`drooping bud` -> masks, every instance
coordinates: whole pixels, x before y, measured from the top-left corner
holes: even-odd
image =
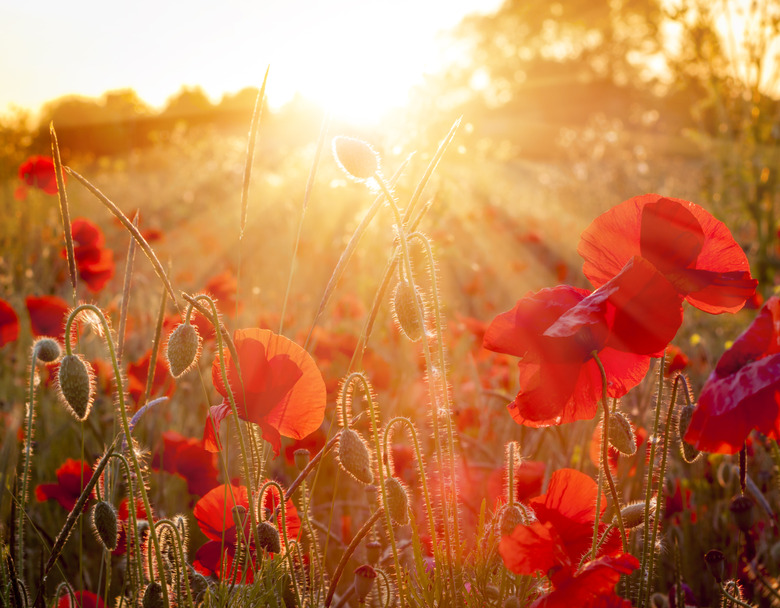
[[[751,529],[755,522],[754,511],[753,507],[754,503],[752,499],[745,495],[739,495],[732,499],[729,508],[734,518],[735,523],[741,531],[746,532]]]
[[[275,526],[266,521],[260,521],[257,527],[257,541],[261,549],[269,553],[277,554],[281,552],[281,542],[279,532]]]
[[[624,455],[630,456],[636,453],[637,447],[633,428],[627,417],[621,412],[612,412],[609,418],[609,440],[611,445]]]
[[[387,477],[385,484],[386,499],[387,501],[386,508],[392,521],[398,525],[403,525],[407,524],[409,520],[408,511],[409,498],[406,489],[400,481],[394,477]]]
[[[199,335],[196,327],[187,322],[176,327],[170,335],[167,346],[167,358],[169,367],[171,374],[174,378],[178,378],[191,368],[197,361],[202,340]]]
[[[33,349],[36,355],[37,359],[45,363],[51,363],[57,361],[61,355],[61,348],[59,344],[55,339],[48,337],[41,337],[34,344]]]
[[[338,460],[343,470],[362,483],[367,484],[373,483],[373,475],[371,469],[371,461],[369,452],[365,443],[359,434],[355,431],[345,427],[340,433],[338,451]]]
[[[84,421],[90,413],[94,391],[94,377],[87,365],[80,355],[67,355],[61,358],[58,379],[60,396],[67,409],[80,421]]]
[[[163,594],[162,585],[160,582],[154,581],[149,583],[144,591],[142,602],[142,608],[163,608],[165,605]]]
[[[686,405],[680,411],[678,427],[680,448],[682,458],[689,464],[694,462],[700,454],[700,451],[683,439],[692,418],[695,407],[691,405]]]
[[[623,521],[624,529],[629,530],[638,527],[644,524],[645,501],[640,501],[629,504],[621,509],[621,517]],[[651,499],[649,514],[653,517],[655,510],[656,502],[655,498]]]
[[[112,505],[105,501],[100,501],[95,505],[92,515],[92,524],[95,532],[99,540],[106,550],[113,551],[116,549],[118,540],[118,524],[116,511]]]
[[[372,178],[379,169],[379,158],[375,150],[367,143],[359,139],[342,136],[338,136],[333,139],[333,151],[335,159],[344,171],[355,180],[362,181]]]
[[[355,577],[354,584],[355,593],[360,604],[364,604],[366,598],[370,592],[378,575],[372,566],[365,564],[358,567],[354,572]]]
[[[725,573],[725,555],[719,550],[714,549],[707,552],[704,557],[705,562],[708,568],[715,578],[716,582],[721,583],[726,578]]]
[[[425,305],[419,289],[413,288],[411,283],[406,280],[401,280],[396,287],[393,297],[393,309],[395,319],[400,329],[404,335],[413,342],[419,341],[423,336],[425,332],[424,325],[420,319],[418,309],[425,315]]]

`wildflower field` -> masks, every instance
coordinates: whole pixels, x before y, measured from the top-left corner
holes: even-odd
[[[464,113],[358,133],[320,113],[315,121],[268,115],[263,83],[246,123],[231,127],[182,123],[153,133],[145,144],[102,153],[80,149],[77,129],[2,122],[0,157],[0,595],[3,607],[157,606],[607,608],[780,606],[780,447],[780,298],[774,289],[779,229],[774,215],[776,156],[770,135],[738,140],[746,160],[737,171],[716,140],[697,141],[698,153],[667,153],[670,142],[639,145],[637,133],[600,119],[556,134],[562,157],[526,159]],[[748,109],[757,133],[772,120]]]

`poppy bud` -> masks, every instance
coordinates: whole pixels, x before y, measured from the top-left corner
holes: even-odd
[[[754,504],[752,499],[745,495],[739,495],[732,499],[729,508],[734,518],[735,523],[741,531],[745,532],[749,531],[755,521],[753,506]]]
[[[515,504],[509,505],[502,512],[499,523],[499,528],[502,536],[506,536],[511,534],[517,526],[526,523],[526,519],[522,510]]]
[[[61,355],[61,349],[59,344],[55,339],[47,337],[41,337],[35,343],[33,349],[38,360],[47,363],[55,362]]]
[[[644,515],[645,505],[644,501],[640,501],[629,504],[621,509],[621,516],[625,529],[628,530],[638,527],[644,524]],[[651,499],[650,511],[649,511],[651,518],[654,513],[656,504],[655,498]]]
[[[521,604],[519,598],[515,596],[511,596],[506,598],[501,608],[520,608]]]
[[[387,477],[385,484],[385,488],[387,504],[385,505],[392,521],[398,525],[403,525],[407,524],[409,520],[408,513],[408,505],[409,501],[407,491],[401,482],[396,477]]]
[[[299,471],[303,471],[308,465],[310,461],[311,457],[310,450],[303,448],[294,451],[294,462]]]
[[[661,593],[654,593],[650,598],[650,608],[669,608],[669,601],[666,596]]]
[[[163,608],[165,605],[161,582],[154,581],[149,583],[144,591],[142,602],[142,608]]]
[[[61,359],[59,371],[59,393],[66,407],[79,421],[83,422],[89,414],[91,408],[94,390],[94,378],[87,365],[79,355],[66,355]]]
[[[381,550],[381,546],[379,542],[375,540],[369,541],[366,545],[366,556],[369,563],[373,565],[378,563],[380,556]]]
[[[257,539],[259,547],[266,552],[277,554],[281,552],[281,544],[279,530],[267,521],[261,521],[257,527]]]
[[[374,584],[374,580],[378,577],[377,573],[372,566],[364,564],[358,567],[354,572],[355,576],[354,585],[356,595],[360,604],[364,603]]]
[[[340,434],[338,452],[338,460],[343,470],[362,483],[370,485],[373,481],[373,475],[371,469],[371,461],[369,452],[365,443],[359,434],[355,431],[348,428],[343,428]]]
[[[178,378],[192,367],[196,363],[200,349],[201,343],[201,339],[196,328],[187,321],[175,328],[168,339],[167,350],[167,358],[171,374],[174,378]]]
[[[239,529],[243,528],[246,519],[247,509],[242,505],[237,505],[233,507],[231,512],[234,525]]]
[[[400,329],[404,335],[413,342],[420,340],[424,334],[424,326],[419,317],[418,308],[423,311],[424,316],[425,306],[419,289],[413,288],[411,283],[405,280],[401,280],[396,287],[393,297],[393,309],[395,319]]]
[[[705,563],[717,582],[720,583],[725,579],[725,556],[720,550],[709,550],[704,557]]]
[[[679,434],[680,450],[682,458],[689,464],[695,461],[701,452],[683,439],[692,418],[695,407],[691,405],[686,405],[680,411],[678,427]]]
[[[621,412],[612,412],[609,418],[609,443],[621,453],[628,456],[635,454],[637,449],[633,428],[627,417]]]
[[[99,540],[106,550],[113,551],[116,549],[118,540],[118,530],[117,515],[113,506],[109,503],[105,501],[100,501],[95,505],[92,515],[92,522],[93,528]]]
[[[333,139],[333,151],[335,159],[344,171],[350,176],[359,181],[366,180],[373,177],[379,169],[379,158],[375,150],[367,143],[358,139],[342,136],[338,136]]]

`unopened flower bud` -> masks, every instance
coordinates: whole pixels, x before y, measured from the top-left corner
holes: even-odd
[[[511,534],[517,526],[526,523],[526,519],[522,510],[517,504],[513,504],[506,507],[501,514],[499,522],[499,529],[502,536],[507,536]]]
[[[341,136],[333,138],[333,150],[334,156],[341,168],[350,176],[359,181],[366,180],[373,177],[379,169],[379,158],[375,150],[367,143],[359,139]]]
[[[754,503],[752,499],[745,495],[739,495],[732,499],[729,508],[734,518],[735,523],[741,531],[746,532],[751,529],[755,522],[754,509],[753,510]]]
[[[99,540],[106,550],[113,551],[116,549],[118,540],[118,527],[117,514],[113,506],[109,503],[105,501],[100,501],[95,505],[92,515],[92,524],[95,532]]]
[[[381,553],[381,545],[378,541],[374,540],[366,543],[366,554],[367,560],[370,564],[374,565],[378,563]]]
[[[401,280],[396,287],[393,297],[393,309],[395,319],[401,331],[407,338],[413,342],[419,341],[425,333],[424,326],[420,319],[419,310],[425,314],[425,306],[420,291],[407,280]]]
[[[238,529],[242,529],[246,520],[247,513],[247,509],[242,505],[237,505],[233,507],[231,512],[232,518],[234,524]]]
[[[630,456],[636,453],[637,447],[633,428],[627,417],[621,412],[612,412],[609,418],[609,440],[611,445],[624,455]]]
[[[311,455],[309,450],[304,448],[294,450],[294,462],[299,471],[303,471],[309,463],[311,459]]]
[[[621,509],[621,517],[623,521],[624,528],[628,530],[638,527],[644,524],[645,501],[642,501],[629,504]],[[655,498],[651,499],[649,514],[651,518],[654,514],[656,503]]]
[[[720,550],[710,550],[705,554],[704,559],[708,568],[715,578],[716,582],[721,583],[725,578],[725,556]]]
[[[175,328],[168,339],[167,350],[167,358],[171,374],[174,378],[178,378],[192,367],[196,363],[200,349],[201,343],[201,339],[196,328],[187,321]]]
[[[400,481],[394,477],[387,477],[385,484],[386,499],[387,501],[386,508],[392,521],[398,525],[403,525],[407,524],[409,520],[408,511],[409,498],[406,489]]]
[[[338,460],[343,470],[362,483],[367,484],[373,483],[373,475],[371,469],[371,461],[369,452],[365,443],[359,434],[355,431],[345,427],[340,433],[338,451]]]
[[[680,411],[678,427],[679,435],[680,450],[682,458],[689,464],[695,461],[701,452],[692,445],[684,440],[684,437],[692,418],[695,407],[691,405],[686,405]]]
[[[370,592],[378,575],[372,566],[365,564],[358,567],[354,572],[355,576],[354,583],[355,592],[359,603],[363,604],[366,598]]]
[[[162,585],[160,582],[154,581],[149,583],[144,591],[142,602],[142,608],[163,608],[165,605],[163,594]]]
[[[37,359],[45,363],[52,363],[59,359],[61,355],[61,349],[59,344],[55,339],[48,337],[41,337],[34,344],[33,349],[36,355]]]
[[[281,543],[279,531],[270,523],[266,521],[261,521],[257,527],[257,539],[260,549],[261,549],[269,553],[277,554],[281,552]]]
[[[58,379],[60,396],[66,407],[78,420],[83,422],[89,414],[92,403],[94,391],[94,378],[85,361],[78,355],[67,355],[61,358]]]

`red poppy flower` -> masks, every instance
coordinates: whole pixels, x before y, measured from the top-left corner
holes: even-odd
[[[699,400],[684,439],[702,451],[730,454],[740,451],[752,428],[776,440],[780,438],[780,298],[774,296],[767,301],[754,321],[723,355],[707,380],[699,396]]]
[[[69,307],[63,299],[57,296],[29,296],[24,299],[31,323],[31,330],[34,337],[47,336],[63,340],[65,328]]]
[[[92,477],[92,468],[88,463],[68,458],[56,471],[57,483],[36,485],[35,492],[38,501],[55,500],[66,510],[70,511],[76,503],[82,492]]]
[[[223,573],[230,573],[237,537],[236,527],[232,513],[234,507],[241,506],[249,508],[247,487],[231,485],[220,485],[210,491],[196,503],[193,513],[201,530],[210,540],[198,550],[194,564],[195,568],[204,575],[214,575],[221,577]],[[289,539],[297,538],[300,531],[301,521],[291,500],[285,503],[286,511],[287,535]],[[279,494],[274,487],[265,493],[263,504],[264,509],[273,512],[279,504]],[[251,530],[251,523],[247,517],[244,534],[253,546],[254,540]],[[284,543],[283,533],[280,540]]]
[[[538,599],[532,604],[530,608],[570,608],[574,606],[578,608],[632,608],[631,602],[616,595],[614,590],[622,575],[628,575],[639,567],[639,562],[633,555],[621,553],[613,556],[603,556],[585,564],[577,574],[565,573],[553,577],[554,590]]]
[[[666,356],[666,366],[663,374],[667,377],[673,377],[678,372],[684,371],[690,364],[690,360],[686,354],[678,347],[670,344],[667,349]]]
[[[77,608],[104,608],[105,604],[101,598],[92,592],[88,591],[74,591],[74,595]],[[60,597],[58,604],[58,608],[75,608],[72,602],[69,594],[66,593]]]
[[[610,397],[621,397],[642,380],[648,370],[650,357],[659,353],[674,336],[682,321],[681,299],[671,284],[642,258],[632,258],[617,276],[592,293],[568,285],[545,289],[521,299],[512,310],[495,318],[485,334],[484,347],[492,351],[519,356],[520,392],[509,407],[512,417],[520,424],[537,427],[594,418],[602,391],[601,373],[592,355],[596,352],[606,371]]]
[[[596,511],[595,505],[598,491],[596,482],[587,475],[572,469],[561,469],[552,474],[547,493],[531,500],[530,504],[538,519],[529,525],[518,525],[511,534],[502,538],[499,545],[499,552],[507,568],[517,574],[533,574],[540,570],[546,573],[553,569],[574,572],[581,558],[591,547]],[[600,552],[608,554],[614,552],[619,546],[619,539],[614,535],[601,547]],[[602,495],[600,518],[606,509],[606,498]],[[602,522],[599,529],[606,530],[606,525]]]
[[[127,531],[130,521],[129,502],[127,498],[123,498],[120,503],[117,513],[118,524],[118,536],[117,547],[111,554],[116,556],[123,555],[127,552]],[[136,499],[136,519],[139,520],[147,519],[147,515],[142,499]]]
[[[752,278],[745,253],[735,241],[727,227],[698,205],[681,199],[667,198],[654,193],[628,199],[600,216],[582,233],[578,251],[584,259],[583,272],[595,287],[600,287],[616,275],[632,257],[641,256],[655,266],[693,306],[710,313],[737,312],[755,292],[757,281]]]
[[[101,291],[114,274],[115,268],[113,253],[110,249],[104,248],[105,240],[102,231],[96,224],[85,218],[76,218],[71,223],[71,231],[74,243],[74,254],[79,276],[85,283],[90,291],[94,293]],[[64,248],[62,252],[64,258],[67,254]]]
[[[7,301],[0,299],[0,347],[16,340],[19,334],[19,322],[18,317],[15,311]]]
[[[260,427],[265,440],[269,442],[278,456],[281,445],[281,436],[300,439],[317,430],[323,420],[326,401],[326,394],[324,381],[312,357],[302,348],[288,339],[267,330],[253,328],[235,331],[234,339],[242,377],[228,352],[224,353],[228,380],[234,396],[239,417]],[[221,405],[211,407],[204,434],[205,448],[214,451],[218,450],[216,434],[222,420],[230,414],[231,408],[221,374],[218,356],[213,363],[212,376],[215,387],[224,400]]]
[[[186,480],[188,489],[191,494],[202,496],[218,485],[218,473],[215,453],[206,450],[203,446],[202,440],[184,436],[174,431],[165,431],[163,435],[163,451],[155,453],[152,462],[152,468],[159,470],[163,470],[169,473],[178,475]]]
[[[50,157],[36,155],[30,157],[19,166],[19,178],[25,182],[28,186],[35,187],[42,190],[48,194],[57,194],[57,182],[55,169],[53,161]]]

